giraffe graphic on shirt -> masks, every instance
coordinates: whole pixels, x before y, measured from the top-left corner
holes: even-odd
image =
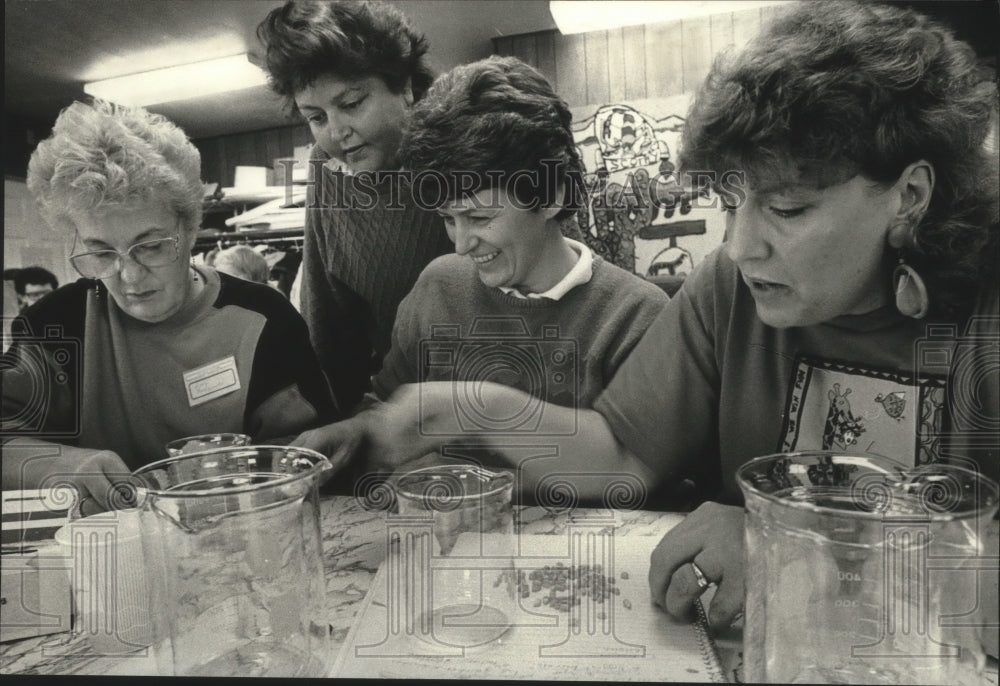
[[[850,403],[846,397],[852,392],[849,387],[841,393],[840,383],[835,383],[828,393],[830,403],[824,427],[822,442],[822,449],[827,450],[833,448],[845,449],[856,444],[859,436],[865,432],[863,419],[855,417],[852,413]]]
[[[880,369],[867,369],[858,365],[836,360],[803,357],[798,362],[790,379],[783,436],[777,445],[779,453],[803,450],[852,450],[889,455],[905,464],[912,465],[936,461],[939,456],[947,383],[946,375],[929,375],[917,377],[890,372]]]

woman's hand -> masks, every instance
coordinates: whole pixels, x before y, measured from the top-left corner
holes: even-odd
[[[441,413],[442,403],[451,403],[451,383],[436,383],[412,384],[403,385],[396,389],[387,401],[374,405],[364,413],[368,420],[370,446],[368,456],[370,467],[392,471],[404,464],[419,458],[437,449],[447,439],[434,419]]]
[[[77,499],[71,510],[71,517],[86,516],[109,510],[136,506],[136,489],[140,484],[120,457],[112,451],[63,445],[26,437],[19,437],[3,442],[3,488],[17,490],[45,489],[71,485],[77,490]]]
[[[332,476],[346,465],[360,448],[365,439],[367,430],[363,414],[359,416],[304,432],[289,443],[290,446],[314,450],[328,457],[333,467],[328,471],[326,479]]]
[[[719,585],[708,612],[709,624],[716,629],[727,629],[741,614],[744,602],[744,512],[742,508],[707,501],[665,535],[652,553],[649,580],[653,601],[675,617],[690,618],[694,603],[707,588],[700,584],[692,562],[701,570],[707,582]]]
[[[375,402],[355,417],[303,433],[289,445],[312,449],[329,456],[334,465],[331,474],[342,467],[364,443],[365,468],[369,470],[391,471],[436,449],[440,443],[436,428],[421,423],[434,420],[437,405],[451,399],[450,384],[424,384],[423,391],[416,383],[399,387],[386,402]]]
[[[117,454],[111,451],[101,451],[85,451],[89,454],[77,458],[66,455],[67,462],[62,463],[72,468],[74,472],[71,480],[78,489],[81,496],[73,514],[83,517],[110,510],[136,507],[136,489],[139,484],[131,475],[131,471]]]

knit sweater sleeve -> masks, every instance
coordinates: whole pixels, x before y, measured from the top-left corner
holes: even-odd
[[[301,298],[301,311],[308,327],[311,342],[339,406],[343,412],[349,412],[369,388],[373,349],[366,324],[371,316],[364,301],[331,273],[328,263],[330,249],[323,221],[324,213],[332,211],[323,207],[323,195],[320,191],[307,207],[302,269]],[[325,183],[324,175],[317,183]]]
[[[693,273],[678,294],[666,304],[615,373],[614,378],[593,406],[607,421],[616,438],[660,477],[664,483],[718,463],[719,386],[721,373],[715,355],[717,333],[715,329],[716,315],[722,297],[735,277],[731,274],[720,275],[719,256],[716,252]]]
[[[341,415],[310,346],[307,327],[292,305],[277,290],[237,279],[220,273],[221,289],[219,302],[242,304],[267,318],[257,342],[246,400],[244,429],[258,441],[300,433],[306,429],[340,419]]]
[[[400,385],[419,382],[419,339],[422,329],[420,303],[424,300],[421,295],[424,291],[423,276],[400,304],[393,328],[390,350],[384,359],[382,368],[372,379],[373,389],[378,398],[385,401]]]

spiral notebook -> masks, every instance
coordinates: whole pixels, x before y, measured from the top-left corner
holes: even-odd
[[[589,554],[587,561],[604,560],[600,575],[611,590],[597,603],[593,595],[554,607],[544,600],[545,591],[532,592],[531,572],[570,567],[581,559],[566,535],[529,535],[520,537],[516,568],[525,572],[527,598],[518,593],[511,626],[497,639],[472,647],[450,644],[448,639],[438,640],[437,630],[417,620],[412,598],[390,603],[386,599],[397,594],[390,587],[394,575],[398,592],[401,574],[388,568],[394,563],[391,555],[381,566],[329,675],[337,677],[380,678],[631,681],[725,682],[716,646],[709,634],[704,610],[699,602],[695,622],[676,621],[651,603],[647,582],[650,554],[659,539],[649,536],[619,537],[608,552],[607,540],[600,543],[597,555]],[[480,544],[461,535],[452,552]],[[495,571],[483,570],[481,588],[490,589]],[[446,594],[450,591],[433,572],[434,593]],[[441,562],[436,558],[430,563],[432,569]]]

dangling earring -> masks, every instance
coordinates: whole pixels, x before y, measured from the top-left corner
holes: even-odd
[[[918,319],[925,317],[928,311],[929,301],[926,287],[922,278],[910,265],[906,264],[904,257],[900,253],[899,262],[893,273],[893,282],[895,286],[895,295],[896,307],[903,315]]]

